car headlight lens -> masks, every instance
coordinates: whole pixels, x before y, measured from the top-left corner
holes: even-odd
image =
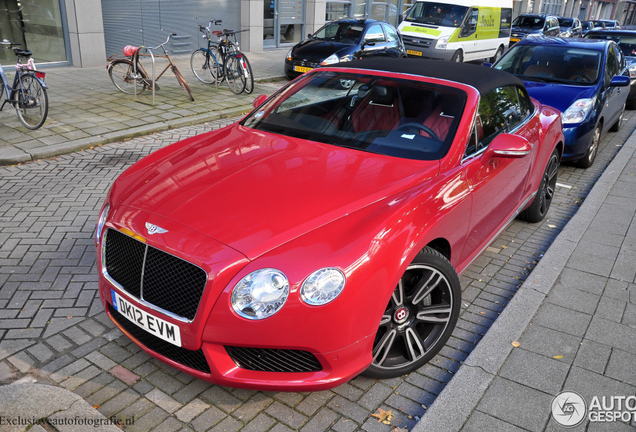
[[[587,98],[585,99],[580,99],[574,102],[562,115],[562,120],[563,124],[573,124],[580,123],[585,120],[585,119],[592,109],[593,107],[593,99]]]
[[[559,34],[559,36],[564,37],[570,37],[571,34],[570,31],[564,31]]]
[[[331,55],[321,62],[321,65],[324,66],[338,63],[339,61],[339,59],[337,55],[335,54],[333,54]]]
[[[231,299],[231,303],[234,310],[241,316],[248,319],[257,320],[267,318],[278,312],[286,302],[289,292],[289,283],[285,274],[278,270],[271,268],[265,268],[253,272],[244,277],[233,289]]]
[[[542,36],[542,33],[529,33],[531,34],[527,34],[526,37],[529,38],[538,37]]]
[[[96,244],[99,244],[105,223],[108,216],[109,208],[109,204],[106,204],[99,217],[96,230]]]
[[[435,49],[446,49],[448,44],[449,37],[448,36],[446,37],[442,37],[437,40],[435,47]]]
[[[291,48],[288,52],[286,56],[286,59],[289,61],[293,60],[292,59],[292,54],[293,48]]]
[[[306,279],[301,288],[300,292],[302,300],[309,305],[318,306],[326,304],[332,301],[341,294],[344,288],[346,279],[343,272],[336,268],[324,268],[314,272]]]
[[[629,66],[629,68],[630,78],[632,79],[636,78],[636,63],[635,63]]]

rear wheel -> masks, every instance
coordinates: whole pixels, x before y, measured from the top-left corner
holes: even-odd
[[[503,46],[500,46],[497,50],[495,54],[490,60],[491,63],[495,63],[501,56],[502,55],[504,50]]]
[[[600,141],[601,131],[601,125],[599,124],[595,129],[593,133],[592,139],[585,155],[583,158],[575,162],[575,166],[582,168],[589,168],[593,163],[597,154]]]
[[[419,368],[435,356],[445,344],[453,331],[460,311],[461,289],[458,276],[450,262],[442,254],[427,246],[423,251],[419,253],[404,273],[393,293],[379,324],[379,328],[373,344],[373,362],[363,374],[375,378],[390,378],[409,373]]]
[[[559,152],[555,148],[546,166],[540,185],[531,205],[519,215],[519,218],[528,222],[535,223],[544,219],[551,205],[554,196],[557,181],[559,162]]]
[[[133,64],[130,60],[124,59],[119,59],[111,62],[108,72],[111,80],[118,89],[124,93],[134,95],[135,93],[135,80],[136,82],[136,94],[139,95],[144,91],[147,85],[147,78],[141,69],[138,69],[136,75],[134,69]]]
[[[250,63],[245,55],[241,53],[241,58],[239,59],[242,71],[245,78],[245,93],[249,94],[253,92],[254,88],[254,79]]]
[[[246,86],[246,82],[245,77],[242,71],[239,60],[235,55],[232,55],[227,58],[225,63],[224,68],[225,79],[227,83],[230,90],[236,94],[239,94],[243,92]]]
[[[20,87],[12,93],[14,104],[18,117],[24,126],[33,130],[40,128],[44,123],[48,114],[48,96],[46,90],[37,78],[30,74],[20,76]]]

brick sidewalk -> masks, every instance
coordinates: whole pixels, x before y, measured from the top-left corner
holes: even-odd
[[[14,110],[8,104],[0,114],[0,165],[19,163],[62,154],[149,133],[241,114],[251,110],[254,98],[260,94],[271,94],[274,90],[266,85],[256,85],[253,93],[237,95],[231,92],[224,82],[217,88],[201,83],[192,73],[189,62],[190,56],[180,56],[173,59],[189,85],[196,100],[192,103],[169,70],[158,82],[160,90],[156,92],[155,106],[152,105],[152,92],[147,90],[135,100],[134,96],[122,93],[112,84],[105,67],[89,68],[66,67],[45,69],[49,100],[49,114],[46,122],[40,129],[32,131],[24,127],[19,121]],[[284,57],[288,48],[248,54],[256,80],[267,80],[283,76]],[[164,64],[160,58],[157,62],[157,74],[161,71],[160,65]]]
[[[562,391],[575,392],[582,396],[589,408],[593,397],[636,396],[636,136],[632,135],[590,193],[582,207],[556,240],[542,261],[486,336],[469,357],[414,431],[421,432],[442,428],[448,431],[566,431],[551,415],[551,405],[554,397]],[[636,408],[632,402],[631,409],[618,410],[633,414],[631,421],[595,422],[588,417],[570,431],[636,431]]]

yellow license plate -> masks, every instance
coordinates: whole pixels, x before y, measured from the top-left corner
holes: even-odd
[[[513,42],[518,42],[521,40],[518,38],[510,38],[510,41]]]
[[[411,50],[407,50],[407,54],[409,55],[422,56],[422,52],[420,51]]]
[[[303,73],[311,71],[314,68],[298,66],[294,66],[294,71]]]

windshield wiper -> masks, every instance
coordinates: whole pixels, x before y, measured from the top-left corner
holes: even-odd
[[[548,80],[548,79],[544,77],[534,76],[530,76],[519,74],[515,74],[518,78],[522,79],[538,81],[545,82],[549,81]]]

